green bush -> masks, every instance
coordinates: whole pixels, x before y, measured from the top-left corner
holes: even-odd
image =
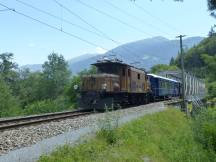
[[[193,126],[195,138],[203,145],[205,149],[212,150],[215,152],[216,152],[216,108],[210,108],[205,110],[204,110],[199,113],[195,118],[193,122]]]
[[[216,81],[211,83],[208,85],[208,97],[209,99],[213,99],[216,98]]]
[[[28,115],[36,114],[47,113],[56,112],[69,109],[72,109],[72,105],[69,104],[68,99],[63,97],[60,97],[55,100],[53,100],[47,99],[49,100],[38,101],[26,106],[23,111],[23,114]]]
[[[11,116],[15,116],[13,115],[19,114],[19,106],[18,101],[15,97],[11,95],[11,89],[9,87],[1,77],[0,78],[0,117]]]

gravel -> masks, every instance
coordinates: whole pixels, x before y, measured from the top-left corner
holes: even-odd
[[[16,128],[17,129],[6,130],[2,132],[0,132],[0,156],[6,154],[12,150],[14,150],[35,144],[44,139],[50,138],[64,133],[67,132],[75,130],[89,126],[93,128],[98,126],[99,120],[105,118],[105,113],[101,113],[99,114],[93,114],[86,116],[82,116],[78,118],[68,119],[36,125],[32,126]],[[110,113],[111,114],[119,117],[119,119],[122,119],[122,122],[131,120],[138,117],[143,115],[160,111],[162,111],[166,108],[163,103],[152,103],[154,104],[150,104],[131,108],[118,110]],[[129,116],[133,116],[133,118],[129,118]]]

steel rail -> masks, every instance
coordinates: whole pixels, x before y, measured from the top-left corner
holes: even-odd
[[[93,112],[72,111],[68,112],[53,113],[42,115],[30,116],[17,118],[11,119],[0,120],[0,131],[3,130],[8,129],[15,128],[23,126],[28,126],[36,124],[40,124],[41,123],[53,121],[63,119],[69,118],[73,118],[90,114]]]

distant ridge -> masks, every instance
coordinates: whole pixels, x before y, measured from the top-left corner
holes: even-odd
[[[158,64],[168,64],[171,58],[172,57],[176,57],[178,53],[179,49],[179,40],[175,39],[174,40],[170,40],[164,37],[158,36],[157,37],[149,38],[132,42],[127,43],[117,47],[106,53],[102,55],[96,54],[85,54],[75,58],[68,60],[69,67],[71,71],[75,74],[85,69],[89,68],[90,64],[94,63],[96,60],[103,56],[104,56],[115,53],[116,57],[117,57],[123,60],[124,62],[129,63],[137,61],[141,62],[135,66],[138,66],[144,68],[148,71],[153,65]],[[204,38],[205,37],[201,37],[197,36],[198,37],[190,37],[183,40],[183,43],[184,47],[189,48],[193,47],[195,45],[199,44]],[[21,67],[24,68],[28,68],[32,71],[40,71],[42,67],[40,64],[35,64],[33,65],[26,65]]]

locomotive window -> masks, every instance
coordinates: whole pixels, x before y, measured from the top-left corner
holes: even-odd
[[[140,74],[138,72],[137,77],[139,80],[140,78]]]
[[[104,66],[100,66],[96,67],[98,68],[98,73],[103,73],[114,74],[118,74],[119,70],[120,69],[116,66],[106,65],[102,65]]]
[[[122,71],[122,75],[125,76],[125,69],[123,67]]]

